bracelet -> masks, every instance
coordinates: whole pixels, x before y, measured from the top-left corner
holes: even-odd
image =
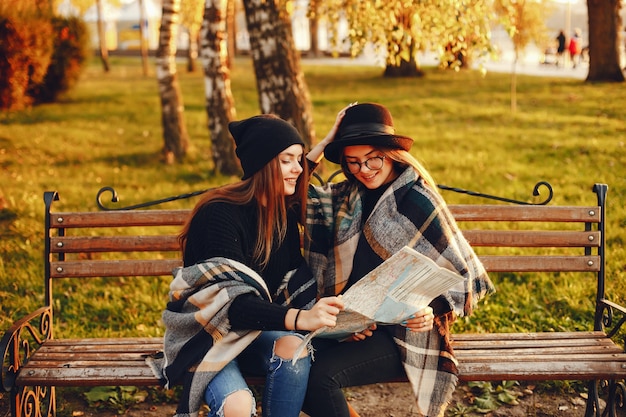
[[[297,327],[298,318],[302,310],[300,309],[298,309],[298,311],[295,317],[294,322],[294,330],[298,330]]]

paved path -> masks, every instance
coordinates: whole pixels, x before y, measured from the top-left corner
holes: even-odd
[[[573,78],[583,80],[587,77],[588,71],[588,63],[579,64],[575,69],[570,67],[566,68],[558,67],[551,65],[541,64],[539,58],[535,61],[527,60],[516,65],[516,70],[517,74]],[[378,65],[375,58],[371,56],[362,56],[364,57],[350,58],[343,57],[335,58],[326,57],[320,58],[303,58],[301,62],[320,63],[324,63],[330,65],[355,65],[376,66]],[[485,63],[485,67],[488,72],[512,73],[513,69],[513,64],[511,60],[504,59],[498,62],[490,61]],[[434,55],[421,54],[418,58],[421,65],[426,66],[433,66],[439,63]]]

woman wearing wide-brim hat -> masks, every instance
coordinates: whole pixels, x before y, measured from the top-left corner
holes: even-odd
[[[412,383],[416,398],[416,409],[422,416],[442,416],[458,381],[456,363],[449,339],[449,326],[456,317],[470,314],[477,301],[494,290],[482,264],[461,233],[430,175],[410,153],[414,139],[396,133],[391,114],[384,106],[376,103],[363,103],[349,106],[339,114],[340,123],[306,157],[314,163],[319,163],[323,153],[329,161],[340,164],[346,179],[338,183],[309,187],[305,256],[317,280],[319,296],[339,295],[402,247],[408,245],[464,277],[463,283],[438,297],[429,306],[419,309],[399,325],[379,325],[355,334],[347,340],[313,339],[316,350],[303,410],[312,417],[348,417],[350,413],[342,388],[393,380],[406,375]]]

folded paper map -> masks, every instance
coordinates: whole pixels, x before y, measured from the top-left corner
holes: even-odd
[[[345,309],[338,314],[336,327],[323,327],[309,334],[306,338],[307,343],[312,337],[325,337],[343,339],[356,332],[360,332],[375,323],[382,324],[399,324],[421,309],[429,305],[434,299],[457,285],[463,285],[464,279],[461,275],[439,266],[431,259],[409,247],[405,246],[349,288],[343,295]],[[458,291],[465,291],[462,287]]]

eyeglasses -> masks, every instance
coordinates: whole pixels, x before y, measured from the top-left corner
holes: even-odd
[[[375,171],[380,170],[383,166],[384,161],[386,157],[385,155],[378,155],[380,156],[375,156],[368,159],[362,162],[354,161],[345,161],[348,171],[352,174],[356,174],[360,172],[363,164],[369,169]]]

